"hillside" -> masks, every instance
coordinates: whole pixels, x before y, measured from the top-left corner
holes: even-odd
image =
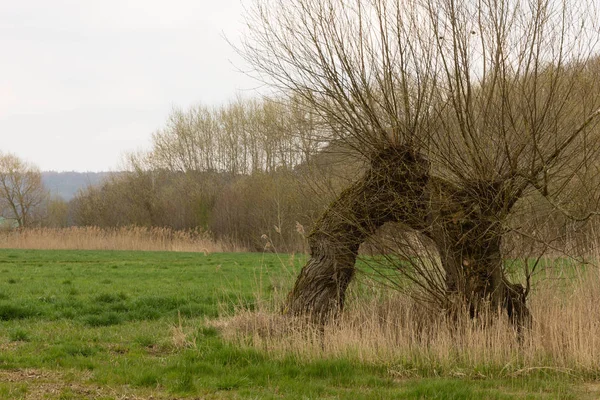
[[[42,174],[42,180],[45,186],[53,196],[59,196],[68,201],[74,197],[78,190],[91,186],[99,184],[103,179],[109,175],[109,172],[74,172],[76,171],[66,172],[44,171]]]

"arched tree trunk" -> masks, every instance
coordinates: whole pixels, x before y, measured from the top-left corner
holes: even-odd
[[[461,188],[431,177],[426,159],[405,147],[385,149],[372,158],[370,167],[363,177],[341,193],[318,220],[308,238],[311,256],[299,275],[284,307],[284,312],[296,315],[311,315],[313,320],[322,322],[343,309],[346,290],[354,274],[359,246],[386,222],[400,222],[429,236],[437,246],[446,276],[448,307],[467,307],[472,317],[485,307],[506,309],[513,321],[522,326],[529,317],[522,286],[510,283],[504,273],[501,254],[502,220],[514,203],[508,194],[507,182],[493,182],[475,181]]]
[[[504,231],[502,222],[514,203],[507,181],[497,182],[474,181],[459,189],[439,181],[432,185],[431,197],[432,217],[430,228],[431,236],[439,251],[442,265],[446,275],[446,288],[449,309],[456,311],[456,307],[465,307],[472,317],[485,309],[493,311],[502,308],[506,310],[510,319],[520,328],[529,324],[530,315],[526,303],[526,296],[522,285],[511,283],[504,272],[501,244]]]
[[[333,202],[316,223],[308,238],[311,257],[302,270],[284,308],[284,312],[296,315],[301,314],[310,314],[314,320],[323,321],[343,308],[346,289],[353,276],[359,246],[383,224],[392,221],[400,221],[414,229],[421,229],[425,227],[427,202],[428,164],[424,157],[417,155],[408,148],[402,146],[397,148],[388,148],[373,156],[370,167],[363,177],[348,188]]]

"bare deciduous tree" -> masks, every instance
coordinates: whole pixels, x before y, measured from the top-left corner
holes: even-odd
[[[152,148],[148,162],[155,168],[181,172],[194,171],[211,171],[226,172],[232,175],[249,174],[260,171],[271,172],[279,168],[290,169],[309,158],[308,153],[315,151],[319,146],[315,142],[313,132],[315,125],[310,109],[293,99],[289,101],[278,101],[273,99],[245,100],[239,98],[219,108],[210,108],[201,105],[192,107],[186,110],[174,109],[164,128],[155,132],[152,137]]]
[[[593,71],[600,38],[598,11],[593,1],[511,0],[456,1],[452,0],[257,0],[248,20],[249,30],[240,51],[263,79],[307,103],[329,127],[319,135],[322,141],[342,145],[370,164],[363,177],[342,193],[318,221],[309,237],[311,256],[290,294],[286,309],[292,313],[312,313],[321,320],[343,308],[344,293],[353,273],[359,245],[387,220],[403,223],[434,244],[437,251],[437,278],[414,279],[415,266],[403,270],[446,308],[464,307],[474,316],[482,307],[503,308],[521,326],[530,316],[525,303],[529,285],[511,284],[505,272],[501,244],[509,228],[507,222],[517,202],[536,192],[556,206],[565,186],[598,155],[598,133],[593,130],[600,113],[600,92]]]
[[[0,154],[0,212],[3,217],[15,219],[21,227],[29,226],[37,221],[35,220],[37,208],[46,200],[48,194],[42,183],[41,174],[38,168],[23,161],[13,154]]]

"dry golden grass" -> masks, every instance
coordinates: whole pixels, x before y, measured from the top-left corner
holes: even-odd
[[[197,339],[193,331],[191,332],[184,327],[182,321],[181,315],[178,310],[178,324],[171,327],[171,338],[172,344],[176,349],[193,348],[197,348]]]
[[[32,228],[13,230],[5,230],[0,232],[0,248],[27,249],[52,249],[61,250],[65,249],[82,250],[128,250],[161,251],[200,252],[210,253],[215,252],[230,252],[245,251],[241,246],[223,241],[215,241],[208,233],[198,230],[179,231],[167,228],[150,228],[130,226],[115,228],[81,227],[59,228]]]
[[[504,314],[474,320],[467,317],[452,321],[441,311],[429,310],[407,297],[395,294],[373,296],[370,300],[353,298],[341,318],[322,329],[301,320],[281,316],[274,307],[259,303],[257,311],[240,310],[236,315],[214,322],[228,340],[241,346],[249,346],[265,351],[274,357],[296,357],[303,360],[345,358],[371,364],[388,366],[392,375],[399,377],[407,377],[425,374],[474,377],[486,375],[517,376],[533,372],[546,371],[597,377],[600,373],[600,274],[595,270],[575,277],[567,284],[563,281],[547,280],[540,282],[531,296],[530,305],[534,320],[531,329],[524,333],[522,342]]]

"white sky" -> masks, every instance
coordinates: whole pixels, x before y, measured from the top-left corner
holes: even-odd
[[[257,83],[237,70],[244,65],[223,37],[238,41],[242,28],[243,8],[240,0],[0,0],[0,151],[13,153],[45,170],[70,171],[95,171],[116,169],[123,153],[149,147],[151,133],[163,125],[173,106],[187,107],[199,103],[219,105],[238,95],[251,96]]]

